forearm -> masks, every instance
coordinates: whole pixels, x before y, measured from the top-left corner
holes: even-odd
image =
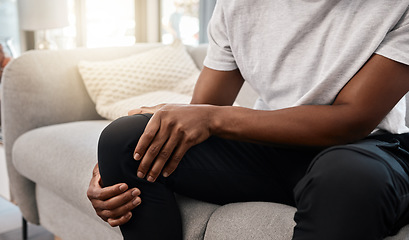
[[[266,111],[256,110],[238,107],[211,107],[211,133],[224,138],[247,141],[282,145],[301,146],[328,146],[356,141],[368,135],[375,126],[370,126],[362,127],[363,123],[360,122],[359,116],[355,117],[350,117],[355,114],[346,106],[340,105],[307,105],[273,111]]]

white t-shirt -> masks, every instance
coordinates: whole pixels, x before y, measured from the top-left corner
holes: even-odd
[[[203,65],[209,68],[222,71],[229,71],[239,68],[244,78],[260,96],[255,106],[256,109],[272,110],[302,105],[330,105],[344,85],[352,78],[374,53],[378,54],[402,63],[409,65],[409,0],[264,0],[218,0],[208,29],[209,39],[209,50]],[[404,133],[409,131],[405,124],[405,116],[406,108],[405,99],[402,99],[376,128],[395,133]]]

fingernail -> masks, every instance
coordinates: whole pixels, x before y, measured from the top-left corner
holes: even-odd
[[[130,212],[129,212],[126,217],[127,218],[131,218],[132,217],[132,213]]]
[[[133,202],[134,207],[135,206],[137,206],[141,203],[141,199],[140,198],[136,198]]]
[[[124,185],[120,185],[119,188],[122,192],[126,190],[126,186]]]
[[[140,160],[140,154],[139,153],[135,153],[134,156],[135,161],[136,160]]]
[[[150,176],[146,179],[150,182],[154,182],[155,179],[151,176]]]
[[[169,173],[165,172],[163,173],[163,177],[165,177],[165,178],[169,176]]]
[[[133,194],[131,195],[135,197],[139,196],[140,193],[139,190],[135,190],[130,194]]]
[[[145,175],[141,172],[139,170],[137,174],[138,178],[143,178],[144,176]]]

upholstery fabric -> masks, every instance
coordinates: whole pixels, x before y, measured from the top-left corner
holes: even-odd
[[[233,240],[258,239],[263,239],[280,240],[291,239],[294,225],[293,217],[296,210],[296,208],[276,203],[256,202],[246,202],[244,203],[238,203],[228,204],[217,209],[213,214],[209,221],[205,236],[205,240],[214,240],[218,239]]]
[[[114,228],[107,226],[108,225],[95,215],[91,216],[75,207],[60,196],[38,184],[36,190],[36,197],[38,200],[38,205],[40,216],[40,224],[47,227],[47,229],[62,239],[67,240],[80,240],[78,239],[91,240],[97,239],[104,240],[118,240],[122,239],[120,232],[118,227]]]
[[[110,121],[88,121],[59,124],[35,129],[24,134],[15,142],[13,149],[13,162],[19,172],[32,181],[54,192],[81,211],[90,215],[94,215],[95,213],[88,200],[86,194],[91,176],[92,170],[96,163],[96,150],[100,133]],[[43,143],[47,143],[47,147],[43,147]]]
[[[394,236],[388,237],[383,240],[405,240],[409,239],[409,225],[408,225],[404,227]]]
[[[96,105],[97,112],[104,117],[112,120],[124,115],[122,108],[118,111],[118,102],[127,99],[137,96],[143,97],[144,94],[162,90],[166,90],[189,96],[192,95],[194,86],[200,72],[182,44],[178,42],[177,44],[162,47],[127,57],[108,61],[91,62],[89,61],[81,61],[78,65],[79,70],[89,94]],[[172,94],[165,94],[162,98],[170,102],[175,102]],[[136,106],[142,106],[135,102]],[[132,99],[134,101],[139,99]]]

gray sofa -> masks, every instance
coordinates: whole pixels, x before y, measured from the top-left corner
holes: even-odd
[[[76,66],[79,60],[107,60],[123,57],[160,46],[159,44],[138,44],[131,47],[50,51],[31,51],[10,63],[4,73],[2,81],[2,125],[12,200],[17,203],[26,219],[33,223],[40,224],[50,231],[64,240],[121,239],[119,229],[111,227],[97,217],[88,200],[86,194],[93,167],[96,162],[96,150],[99,134],[109,121],[103,119],[96,113],[94,105],[87,93]],[[275,203],[255,202],[236,203],[223,206],[205,203],[177,195],[183,218],[185,239],[205,239],[209,240],[222,239],[291,239],[294,223],[293,219],[295,208]],[[251,107],[257,95],[246,84],[243,88],[237,101],[241,105]],[[196,63],[200,68],[206,52],[206,45],[188,49]],[[392,240],[409,239],[409,227],[405,227],[396,236],[387,239]]]

